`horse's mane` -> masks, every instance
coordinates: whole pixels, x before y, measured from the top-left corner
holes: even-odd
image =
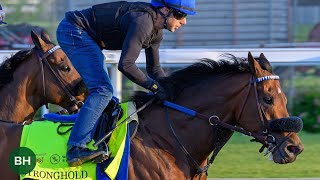
[[[224,54],[220,60],[216,61],[206,58],[202,59],[198,62],[179,70],[175,71],[170,76],[157,80],[165,89],[169,96],[170,101],[174,99],[184,88],[201,82],[200,79],[204,79],[213,75],[232,73],[251,72],[248,62],[247,58],[242,58],[236,57],[231,54]],[[137,105],[137,108],[141,106],[153,96],[148,96],[146,92],[137,91],[131,98]],[[268,60],[264,58],[256,57],[255,58],[263,69],[268,71],[272,74],[272,68]]]
[[[13,80],[13,74],[15,71],[22,63],[25,59],[30,57],[32,50],[33,49],[23,49],[18,52],[11,57],[2,62],[0,66],[0,89]]]

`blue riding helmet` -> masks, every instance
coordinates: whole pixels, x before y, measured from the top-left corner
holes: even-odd
[[[164,6],[178,10],[186,14],[190,15],[194,15],[197,13],[194,11],[195,7],[195,0],[151,0],[151,4],[155,7],[162,7]]]

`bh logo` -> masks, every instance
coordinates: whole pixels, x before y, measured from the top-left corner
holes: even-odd
[[[32,171],[34,168],[36,164],[36,156],[32,150],[28,148],[24,147],[21,147],[16,149],[10,153],[9,162],[9,164],[11,168],[15,173],[20,174],[26,174]]]

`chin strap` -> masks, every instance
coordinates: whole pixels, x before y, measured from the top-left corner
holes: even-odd
[[[167,14],[166,16],[162,11],[161,13],[160,9],[157,9],[157,11],[164,19],[164,24],[163,25],[164,29],[167,29],[167,20],[170,15],[171,15],[172,11],[172,10],[171,8]]]

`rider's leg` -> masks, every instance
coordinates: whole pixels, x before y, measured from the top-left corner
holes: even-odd
[[[68,145],[67,159],[70,166],[74,166],[79,165],[103,153],[102,151],[91,151],[86,148],[86,144],[92,140],[100,116],[112,97],[113,89],[107,72],[104,68],[104,56],[95,41],[84,31],[76,27],[65,21],[62,21],[59,26],[57,32],[57,38],[60,45],[67,55],[76,69],[80,74],[84,81],[90,93],[79,113],[78,117],[73,127],[69,138]]]

